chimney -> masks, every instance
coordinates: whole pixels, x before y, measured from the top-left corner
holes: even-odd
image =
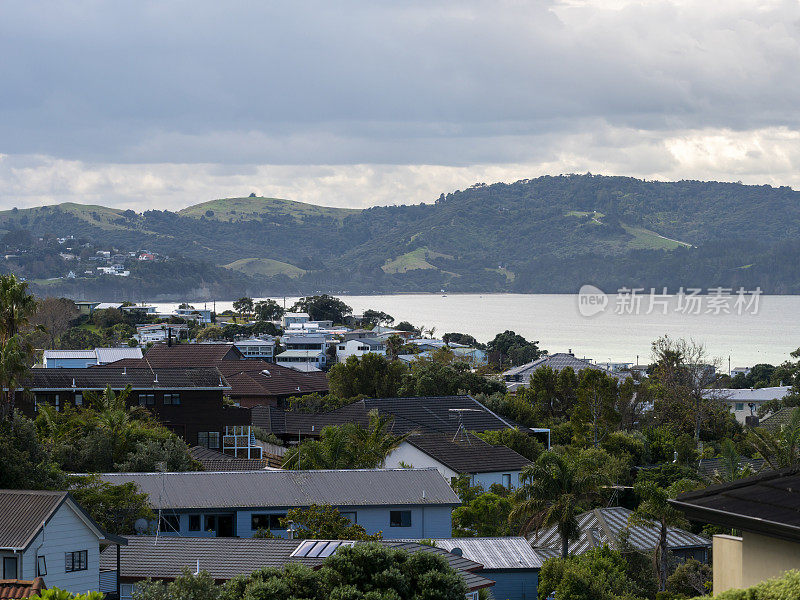
[[[573,351],[574,350],[570,349],[568,351],[568,355],[573,356],[574,356]]]

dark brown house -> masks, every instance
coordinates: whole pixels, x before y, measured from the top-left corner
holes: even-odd
[[[26,416],[35,417],[39,404],[46,403],[61,411],[65,406],[82,407],[85,401],[84,394],[88,391],[101,393],[109,384],[116,393],[130,386],[129,405],[139,405],[151,411],[164,425],[184,439],[188,444],[220,449],[226,426],[250,425],[250,413],[248,409],[224,405],[223,396],[230,392],[230,386],[217,368],[94,368],[32,369],[24,388],[30,392],[16,405]]]
[[[328,380],[324,373],[303,373],[272,363],[255,359],[248,359],[232,344],[180,344],[176,345],[156,344],[149,349],[142,359],[126,359],[94,368],[147,367],[159,368],[192,367],[212,367],[218,369],[230,386],[227,396],[243,407],[264,406],[283,406],[285,400],[293,396],[315,393],[327,394],[328,390]]]

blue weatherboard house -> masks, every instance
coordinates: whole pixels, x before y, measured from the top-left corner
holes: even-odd
[[[274,535],[285,537],[287,533],[280,523],[290,509],[327,504],[336,508],[353,522],[362,526],[371,534],[381,531],[385,539],[446,537],[451,536],[451,510],[461,502],[437,469],[368,469],[364,470],[329,470],[307,471],[273,470],[218,472],[144,473],[112,473],[101,475],[104,481],[114,484],[133,482],[148,496],[152,507],[159,514],[158,523],[151,523],[151,528],[166,536],[173,535],[196,537],[251,537],[260,529],[270,530]]]

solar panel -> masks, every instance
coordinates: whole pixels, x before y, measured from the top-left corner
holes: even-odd
[[[306,557],[308,554],[317,543],[313,541],[304,541],[295,551],[292,556]]]
[[[321,552],[329,545],[336,542],[317,542],[311,550],[306,556],[309,558],[314,558],[319,557]]]
[[[342,544],[341,542],[329,542],[319,555],[320,558],[326,558],[332,555]]]

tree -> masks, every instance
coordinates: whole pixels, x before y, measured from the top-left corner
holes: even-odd
[[[362,318],[362,323],[368,324],[374,326],[383,324],[389,326],[395,321],[394,317],[382,311],[368,309],[364,311]]]
[[[505,446],[515,451],[529,460],[534,461],[545,451],[544,445],[532,436],[515,427],[503,429],[480,432],[474,432],[479,438],[488,443],[495,446]]]
[[[10,416],[14,409],[17,390],[22,387],[24,379],[28,372],[31,358],[31,350],[19,335],[14,335],[4,341],[0,341],[0,420],[5,420]]]
[[[713,474],[712,479],[713,483],[721,483],[730,482],[753,475],[753,468],[748,464],[742,464],[742,456],[737,450],[735,444],[729,439],[724,439],[721,444],[722,463],[721,468]]]
[[[652,597],[652,586],[645,580],[631,571],[625,558],[622,553],[605,545],[576,556],[551,559],[545,562],[539,574],[538,591],[538,600],[544,600],[552,595],[559,599],[578,600],[637,600]]]
[[[379,540],[383,538],[381,532],[369,536],[363,526],[353,523],[336,509],[330,505],[319,505],[313,504],[308,508],[304,509],[298,508],[288,510],[286,521],[287,528],[291,524],[294,532],[293,536],[297,539],[357,540]]]
[[[215,325],[211,325],[206,327],[200,331],[196,338],[198,342],[223,340],[226,339],[225,335],[223,331],[222,327]]]
[[[59,341],[59,346],[63,349],[92,349],[103,345],[103,338],[93,331],[80,327],[72,327],[62,334]]]
[[[386,347],[387,357],[391,360],[396,360],[399,355],[402,354],[402,348],[405,343],[403,339],[399,335],[393,334],[386,339]]]
[[[419,329],[413,326],[410,322],[406,321],[402,321],[393,327],[395,330],[413,333],[419,331]]]
[[[47,589],[42,590],[35,596],[29,598],[40,600],[103,600],[106,596],[100,592],[73,593],[56,587]]]
[[[585,445],[590,444],[596,447],[619,422],[619,415],[616,410],[618,394],[617,379],[597,369],[585,369],[580,372],[578,391],[578,401],[572,413],[571,418],[576,443]]]
[[[521,484],[514,496],[516,504],[509,518],[519,518],[523,520],[521,535],[526,535],[533,529],[556,525],[562,541],[562,557],[569,556],[569,543],[578,537],[579,531],[577,516],[591,499],[599,495],[600,486],[607,482],[607,477],[582,459],[570,460],[562,455],[550,451],[541,455],[534,463],[523,468],[520,477]]]
[[[36,302],[34,296],[28,293],[28,283],[20,280],[13,274],[0,275],[0,344],[5,345],[12,337],[17,335],[28,324],[30,317],[36,312]]]
[[[409,369],[401,362],[388,360],[383,356],[373,353],[367,353],[360,357],[349,356],[345,362],[335,364],[328,373],[330,395],[342,398],[352,398],[363,396],[375,398],[388,397],[397,397],[404,378]]]
[[[692,558],[690,558],[679,565],[671,575],[667,578],[666,587],[666,592],[684,597],[691,597],[697,595],[706,595],[711,590],[712,580],[712,569],[710,565],[704,564]]]
[[[240,315],[246,318],[253,312],[254,308],[254,304],[252,298],[247,297],[243,297],[233,302],[233,309]]]
[[[385,546],[377,542],[369,542],[339,548],[333,555],[324,560],[320,569],[314,570],[304,565],[293,563],[287,564],[283,569],[269,568],[260,569],[248,576],[237,576],[225,585],[220,600],[270,600],[279,598],[290,599],[327,600],[462,600],[468,591],[461,577],[440,554],[429,552],[409,553],[403,550]]]
[[[634,489],[641,501],[629,518],[630,526],[641,525],[650,526],[657,525],[659,533],[653,556],[653,566],[656,577],[659,583],[659,591],[665,590],[669,573],[668,569],[669,561],[667,538],[669,527],[687,527],[688,523],[682,512],[668,503],[669,499],[674,497],[681,493],[697,488],[697,482],[690,480],[681,480],[674,483],[665,489],[652,482],[637,483]]]
[[[486,345],[478,342],[472,335],[461,333],[446,333],[442,336],[442,340],[447,344],[461,344],[470,347],[482,349],[486,349]]]
[[[69,328],[71,322],[79,315],[79,310],[72,300],[64,298],[47,297],[37,302],[36,311],[30,320],[31,325],[42,329],[46,340],[46,348],[54,349],[58,340]]]
[[[255,302],[254,309],[256,320],[265,321],[274,321],[280,319],[284,313],[284,309],[276,301],[271,299]]]
[[[137,583],[134,587],[133,600],[217,600],[222,592],[222,586],[218,586],[213,578],[207,571],[203,570],[196,574],[183,567],[181,575],[168,583],[158,580],[148,579]]]
[[[325,294],[321,295],[302,297],[293,305],[292,310],[296,312],[304,312],[309,314],[310,319],[314,321],[325,320],[329,320],[335,323],[342,323],[347,315],[352,314],[352,308],[339,299]]]
[[[452,516],[453,528],[453,537],[486,537],[507,536],[511,535],[511,526],[509,522],[509,517],[514,505],[511,498],[507,495],[503,496],[490,492],[484,492],[481,488],[481,493],[453,510]]]
[[[134,483],[130,482],[119,485],[115,485],[102,481],[98,475],[70,476],[70,491],[77,501],[106,532],[119,535],[129,535],[135,533],[135,522],[140,519],[153,520],[155,515],[149,506],[149,500],[147,494],[140,492]]]
[[[760,428],[751,429],[748,433],[747,440],[750,446],[774,469],[778,469],[796,465],[800,460],[800,407],[796,407],[792,412],[788,423],[782,425],[779,431],[775,432]]]
[[[11,418],[0,422],[0,489],[63,489],[66,485],[66,478],[38,436],[34,422],[15,411]]]
[[[463,361],[455,361],[450,364],[433,358],[417,358],[411,365],[410,371],[406,373],[398,395],[405,396],[438,396],[455,395],[460,393],[491,394],[498,392],[505,392],[505,386],[497,380],[489,379],[471,371],[469,365]]]
[[[408,434],[397,436],[391,433],[392,416],[380,416],[376,412],[371,412],[368,428],[355,423],[349,423],[339,426],[329,426],[323,427],[319,440],[306,440],[297,447],[288,450],[284,457],[283,467],[302,470],[315,469],[337,469],[376,468],[381,466],[387,455],[396,448],[407,438]]]
[[[539,341],[529,342],[523,337],[510,330],[504,332],[496,335],[495,338],[488,343],[487,348],[490,355],[490,360],[501,367],[507,364],[514,366],[525,364],[541,357],[545,352],[539,349],[538,345]]]

